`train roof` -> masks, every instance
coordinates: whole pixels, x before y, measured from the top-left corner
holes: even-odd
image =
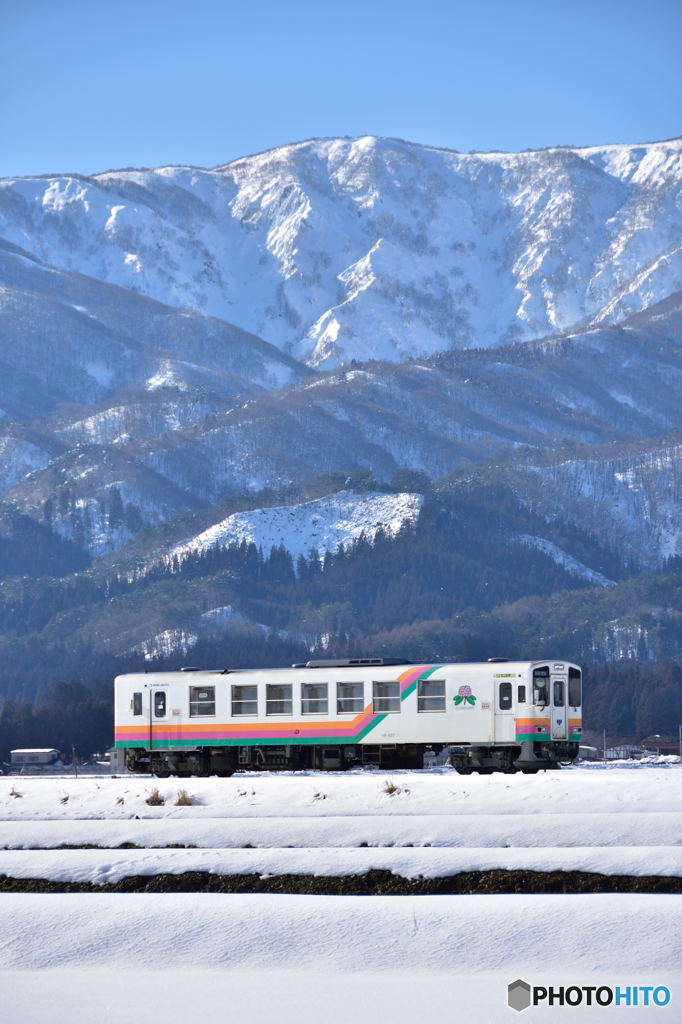
[[[179,669],[149,672],[147,669],[137,672],[126,673],[118,678],[129,676],[146,676],[150,678],[185,675],[223,675],[290,672],[294,670],[322,670],[344,668],[375,668],[419,666],[442,666],[462,668],[470,667],[513,668],[529,668],[534,665],[553,665],[557,668],[569,665],[576,668],[575,663],[565,659],[542,658],[531,660],[511,660],[504,658],[490,658],[483,662],[460,662],[441,660],[423,660],[416,662],[399,658],[357,658],[353,659],[318,659],[286,666],[250,668],[217,668],[207,669],[191,666],[185,666]]]

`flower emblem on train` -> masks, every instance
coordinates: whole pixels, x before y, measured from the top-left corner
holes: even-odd
[[[472,693],[472,688],[468,685],[459,686],[458,694],[454,698],[454,702],[455,706],[463,705],[467,705],[475,706],[476,698]]]

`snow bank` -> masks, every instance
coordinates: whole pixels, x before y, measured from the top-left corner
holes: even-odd
[[[352,848],[254,849],[128,850],[20,850],[0,852],[0,875],[21,879],[39,878],[60,882],[114,884],[124,878],[139,875],[151,877],[162,873],[207,872],[216,875],[288,875],[305,874],[330,877],[363,874],[374,869],[387,870],[406,879],[445,877],[463,872],[495,870],[579,871],[613,875],[635,875],[682,876],[682,847],[651,846],[647,847],[598,847],[559,849],[447,849],[430,847],[418,849]]]
[[[148,777],[0,777],[0,821],[31,821],[101,819],[127,821],[136,815],[149,820],[170,819],[295,818],[318,819],[336,816],[354,821],[381,816],[404,818],[427,815],[464,822],[480,815],[550,815],[558,828],[565,814],[636,816],[643,813],[682,812],[681,766],[668,764],[654,767],[597,771],[586,768],[526,775],[459,776],[452,768],[429,771],[362,771],[342,773],[297,772],[293,773],[245,773],[228,778],[157,779]],[[174,807],[179,789],[186,790],[193,802],[191,807]],[[152,789],[158,789],[166,804],[154,807],[145,802]]]
[[[538,812],[532,814],[392,815],[337,815],[301,817],[258,817],[236,815],[222,818],[206,817],[191,813],[204,808],[170,808],[166,817],[155,820],[137,818],[138,807],[124,820],[105,819],[93,820],[3,821],[0,827],[0,847],[10,850],[49,849],[65,844],[78,846],[85,844],[113,848],[132,843],[143,848],[163,847],[174,844],[204,848],[277,848],[358,847],[537,848],[678,846],[682,843],[682,811],[656,811],[549,814]]]
[[[163,969],[201,967],[260,970],[319,969],[334,971],[447,970],[453,975],[515,968],[523,951],[524,970],[532,972],[556,968],[595,971],[618,969],[621,977],[630,972],[676,970],[682,936],[682,896],[638,895],[497,895],[493,896],[351,897],[193,894],[4,895],[2,899],[2,940],[0,966],[6,969],[91,967]]]
[[[211,1021],[242,1020],[255,1024],[307,1024],[314,1021],[338,1024],[359,1020],[386,1024],[465,1020],[467,1024],[507,1024],[516,1018],[507,1007],[507,985],[518,977],[518,970],[455,976],[448,970],[417,971],[399,968],[380,972],[357,971],[351,974],[321,970],[291,971],[210,970],[191,968],[164,971],[91,968],[87,970],[3,971],[6,990],[3,1008],[3,1024],[23,1024],[44,1018],[52,1024],[70,1024],[85,1019],[134,1021],[144,1016],[170,1024],[186,1024],[200,1016]],[[609,975],[570,971],[570,967],[549,974],[525,976],[533,984],[600,986],[604,983],[638,985],[667,984],[677,993],[676,979],[667,977],[663,971],[626,976],[615,972]],[[532,1009],[532,1024],[582,1021],[577,1008],[556,1006]],[[664,1024],[674,1018],[675,1003],[665,1011],[658,1007],[638,1007],[632,1012],[637,1023],[655,1021]],[[589,1021],[598,1024],[615,1019],[611,1007],[592,1007],[589,1011]]]

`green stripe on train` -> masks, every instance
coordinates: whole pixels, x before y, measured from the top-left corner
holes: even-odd
[[[201,746],[243,746],[330,745],[354,745],[363,739],[372,730],[385,719],[387,715],[383,714],[378,716],[356,734],[345,736],[298,736],[294,735],[286,737],[201,737],[170,739],[152,738],[151,749],[165,749],[185,747],[194,748]],[[143,744],[138,741],[120,740],[115,741],[115,747],[142,747],[149,749],[147,736]]]
[[[417,687],[417,683],[420,681],[425,680],[435,672],[439,670],[444,666],[438,665],[427,670],[419,676],[405,689],[401,695],[401,702],[405,700],[407,696],[414,692]]]
[[[137,747],[141,749],[154,750],[187,748],[196,749],[203,747],[223,747],[278,746],[292,746],[313,745],[324,746],[341,745],[352,746],[358,743],[359,737],[330,738],[326,737],[292,737],[235,739],[231,738],[154,739],[151,747],[147,744],[140,746],[139,741],[115,741],[115,748],[128,748]]]

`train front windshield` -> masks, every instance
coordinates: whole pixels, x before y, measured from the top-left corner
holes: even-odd
[[[538,706],[545,707],[549,701],[549,667],[545,666],[533,670],[533,703]]]
[[[575,708],[581,706],[582,695],[581,690],[581,673],[579,669],[571,667],[569,669],[568,692],[568,706]]]

